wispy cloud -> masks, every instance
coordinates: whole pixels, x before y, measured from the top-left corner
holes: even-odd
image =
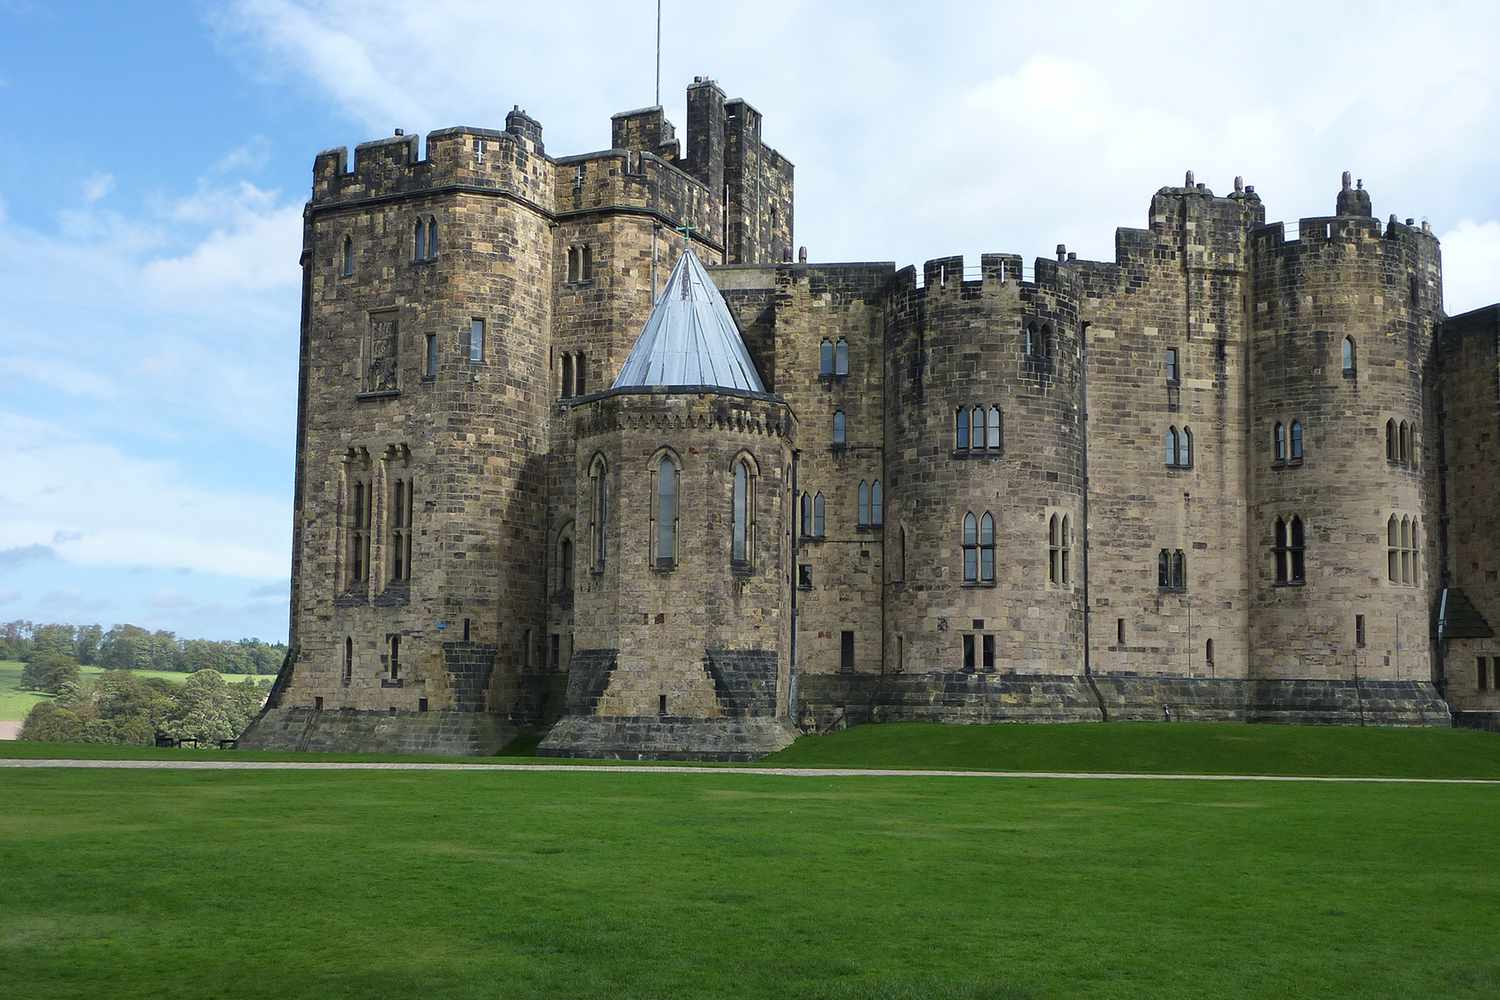
[[[56,552],[48,545],[32,544],[0,549],[0,573],[15,569],[28,563],[47,561],[56,558]]]
[[[91,204],[100,201],[109,195],[115,188],[115,179],[112,174],[100,172],[92,175],[84,180],[82,186],[82,191],[85,201]]]
[[[270,162],[271,152],[271,144],[269,139],[262,135],[256,135],[245,143],[233,149],[218,160],[213,167],[213,172],[218,174],[237,173],[252,173],[262,169]]]

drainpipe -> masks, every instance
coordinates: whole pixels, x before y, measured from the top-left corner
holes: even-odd
[[[1081,417],[1082,493],[1082,538],[1081,555],[1083,615],[1084,674],[1087,685],[1095,697],[1103,721],[1108,721],[1108,711],[1092,675],[1091,652],[1090,555],[1090,513],[1089,500],[1091,489],[1088,470],[1089,442],[1088,435],[1089,419],[1087,381],[1088,364],[1087,351],[1087,330],[1091,324],[1087,321],[1079,321],[1079,370]]]
[[[799,624],[798,595],[800,586],[798,561],[800,534],[800,493],[798,489],[798,474],[800,458],[800,449],[792,449],[791,508],[789,514],[791,541],[789,548],[791,555],[791,564],[788,568],[788,577],[791,593],[790,606],[791,610],[790,635],[788,705],[791,722],[796,727],[799,717],[798,694],[798,632]]]

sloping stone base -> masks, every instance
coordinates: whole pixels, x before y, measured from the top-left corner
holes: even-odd
[[[1454,725],[1460,728],[1468,728],[1500,733],[1500,712],[1455,711],[1454,716]]]
[[[822,731],[839,725],[886,721],[924,721],[966,723],[1018,722],[1074,722],[1101,721],[1099,702],[1082,676],[954,673],[874,675],[848,674],[803,674],[798,677],[799,726],[805,731]]]
[[[1177,721],[1231,721],[1394,726],[1451,725],[1449,708],[1431,683],[1417,681],[1263,680],[1115,674],[1093,676],[942,673],[892,675],[804,674],[797,677],[798,724],[805,731],[822,731],[842,725],[884,721],[930,721],[956,723],[1118,721],[1161,721],[1168,717]]]
[[[569,715],[557,722],[536,749],[540,756],[635,760],[665,759],[674,760],[752,761],[789,745],[798,734],[781,721],[763,717],[701,719],[651,716],[611,717]]]
[[[308,708],[267,708],[247,729],[238,742],[243,749],[355,752],[471,756],[494,755],[519,732],[502,717],[487,713],[446,711],[393,713],[346,709],[327,711]]]

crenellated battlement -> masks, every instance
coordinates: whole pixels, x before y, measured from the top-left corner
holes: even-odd
[[[402,134],[356,145],[352,162],[345,146],[325,150],[315,157],[312,203],[316,205],[416,194],[454,186],[507,191],[528,200],[548,197],[545,190],[551,179],[547,159],[539,141],[510,132],[474,127],[454,127],[429,133],[426,138],[426,156],[422,156],[421,136]]]
[[[1043,290],[1057,294],[1071,294],[1072,280],[1065,266],[1068,261],[1037,257],[1028,268],[1020,254],[1000,253],[983,253],[977,269],[967,265],[963,254],[930,259],[924,262],[921,270],[922,284],[917,283],[918,270],[912,265],[897,270],[892,285],[892,305],[897,314],[906,313],[921,303],[948,296],[970,299],[982,298],[988,289],[992,294],[1002,289],[1010,289],[1023,299]]]

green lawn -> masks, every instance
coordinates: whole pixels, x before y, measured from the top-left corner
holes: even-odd
[[[23,691],[18,687],[24,664],[19,661],[0,660],[0,720],[23,720],[33,705],[52,696],[30,691]],[[154,677],[167,679],[175,683],[182,683],[189,675],[185,673],[150,670],[133,671],[137,676],[145,678]],[[85,675],[103,673],[105,669],[95,666],[83,666],[80,671]],[[225,679],[231,683],[237,683],[247,675],[224,674]],[[257,680],[272,681],[275,675],[257,675]]]
[[[1279,774],[1352,776],[1500,778],[1500,734],[1445,728],[1407,729],[1224,723],[1121,723],[1052,725],[955,725],[895,723],[860,726],[825,736],[803,738],[763,762],[782,766],[1027,771],[1113,771],[1143,773]]]
[[[1500,994],[1500,867],[1495,864],[1496,787],[796,777],[733,774],[0,771],[0,959],[6,996],[65,998],[180,996],[530,998],[910,998],[1493,997]]]

